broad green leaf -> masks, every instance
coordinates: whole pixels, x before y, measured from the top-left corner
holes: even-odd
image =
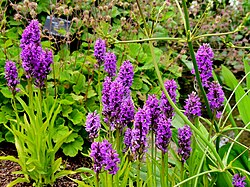
[[[1,89],[1,93],[5,96],[3,97],[9,98],[13,98],[13,96],[11,92],[8,88],[9,87],[4,87],[2,88]]]
[[[82,114],[78,109],[74,109],[70,114],[68,119],[72,121],[74,125],[81,123],[83,118],[84,118],[83,112]]]
[[[65,141],[65,143],[69,143],[75,141],[75,140],[78,136],[78,134],[76,133],[72,133],[72,135],[71,133]]]
[[[130,43],[129,45],[128,43],[129,52],[129,56],[130,56],[135,59],[139,54],[140,50],[141,52],[142,50],[141,44],[135,43]]]
[[[84,75],[79,73],[78,71],[76,74],[75,72],[72,76],[72,80],[76,85],[73,86],[73,91],[77,94],[83,93],[84,91],[85,83],[86,79]]]
[[[75,140],[75,141],[68,143],[66,143],[62,145],[63,153],[68,156],[73,157],[77,155],[78,151],[82,150],[82,146],[84,142],[82,137],[80,136],[78,136]]]
[[[76,95],[73,93],[70,94],[75,101],[80,101],[84,99],[84,97],[80,95]]]
[[[93,89],[89,89],[87,93],[87,97],[88,99],[93,97],[97,95],[97,94]]]
[[[59,141],[63,135],[64,135],[69,132],[69,130],[67,126],[61,125],[59,126],[55,129],[54,128],[54,133],[52,137],[52,138],[55,143]]]
[[[62,113],[63,117],[68,117],[69,115],[73,110],[71,106],[67,105],[62,105]]]
[[[131,87],[132,89],[136,90],[140,90],[142,87],[143,83],[141,78],[137,77],[135,77],[133,81],[133,83]]]
[[[236,102],[237,102],[241,99],[241,100],[237,106],[241,117],[244,123],[245,124],[247,124],[249,121],[250,123],[250,112],[249,108],[250,102],[250,98],[246,94],[242,99],[241,97],[245,94],[245,92],[243,88],[239,85],[240,86],[236,89],[235,94]],[[222,74],[224,78],[226,85],[232,89],[233,90],[238,85],[238,81],[237,80],[233,74],[227,67],[223,66],[222,67]]]

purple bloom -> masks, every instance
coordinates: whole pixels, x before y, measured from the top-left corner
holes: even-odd
[[[98,136],[98,132],[101,127],[100,118],[99,114],[95,111],[93,113],[89,113],[87,116],[86,122],[86,126],[85,128],[86,130],[89,134],[89,138],[92,139],[97,138]]]
[[[239,174],[235,174],[233,177],[233,182],[232,183],[234,187],[245,187],[246,186],[246,182],[243,181],[247,178],[245,176],[241,177]]]
[[[223,104],[224,100],[224,93],[222,89],[222,88],[218,82],[213,82],[209,84],[207,96],[211,110],[214,112],[215,111],[217,111],[217,115],[215,116],[220,117],[221,113],[216,110],[219,110]]]
[[[114,77],[116,74],[116,65],[117,61],[116,56],[115,54],[111,52],[107,52],[105,56],[104,57],[104,70],[107,72],[110,77]]]
[[[196,54],[196,59],[202,83],[203,86],[207,87],[208,85],[209,80],[212,76],[212,63],[213,65],[212,59],[214,56],[214,54],[209,44],[203,44],[198,50]],[[194,74],[194,70],[192,70],[193,75]]]
[[[38,69],[38,64],[40,64],[41,59],[41,55],[43,51],[41,47],[40,46],[36,46],[36,44],[32,43],[31,43],[24,46],[21,52],[22,65],[25,71],[26,75],[27,78],[31,78],[33,77],[35,73],[35,69]]]
[[[164,93],[163,91],[162,93],[160,103],[160,107],[163,112],[166,116],[168,118],[172,118],[174,114],[173,112],[174,110],[172,106],[171,106]],[[177,94],[176,93],[177,85],[175,81],[173,80],[167,80],[164,85],[165,85],[165,87],[170,97],[173,101],[175,104],[176,102],[176,98]]]
[[[18,91],[20,90],[15,87],[20,83],[20,82],[18,78],[18,74],[17,69],[15,63],[11,61],[7,61],[5,65],[5,78],[7,82],[7,84],[9,88],[12,92],[14,94]]]
[[[50,66],[53,62],[53,58],[52,51],[51,51],[45,50],[47,51],[42,51],[39,62],[38,62],[34,68],[34,72],[33,70],[35,81],[35,85],[40,88],[42,88],[44,86],[44,82],[47,78],[48,73],[49,74],[51,70]]]
[[[109,171],[109,174],[116,174],[118,170],[118,166],[117,166],[120,161],[121,160],[117,157],[119,156],[116,152],[116,151],[112,149],[112,145],[106,140],[103,140],[103,142],[93,142],[91,145],[91,151],[90,155],[93,159],[94,163],[94,171],[97,173],[101,172],[102,168],[104,167],[105,170]]]
[[[147,111],[149,112],[148,114],[150,117],[151,124],[151,128],[154,132],[156,130],[157,126],[157,121],[158,117],[160,114],[159,100],[157,99],[156,95],[152,94],[154,95],[148,95],[148,98],[144,106],[145,107],[149,108],[148,109]]]
[[[32,20],[28,26],[24,29],[20,43],[21,43],[20,46],[23,49],[28,45],[32,43],[35,44],[36,47],[41,46],[40,36],[40,32],[39,23],[37,20]]]
[[[103,140],[103,150],[107,151],[106,152],[106,157],[104,160],[105,170],[109,171],[109,174],[113,174],[112,175],[116,174],[119,168],[118,167],[118,163],[120,163],[119,155],[117,154],[116,150],[112,149],[112,145],[106,140]]]
[[[103,152],[102,147],[102,143],[98,142],[93,142],[91,145],[91,149],[90,158],[91,156],[94,162],[94,171],[97,173],[99,173],[102,169],[105,157],[106,152]]]
[[[32,79],[30,78],[35,78],[35,85],[40,88],[44,87],[44,82],[46,79],[51,70],[50,66],[53,62],[53,60],[52,51],[47,51],[49,50],[43,51],[43,50],[41,46],[40,34],[39,23],[37,20],[32,20],[28,26],[27,26],[23,32],[20,46],[22,49],[21,53],[22,65],[25,71],[26,75],[27,78]]]
[[[131,122],[134,118],[134,106],[133,101],[131,96],[129,95],[130,96],[124,99],[123,100],[120,107],[119,118],[118,120],[120,124],[120,127],[119,127],[121,130]]]
[[[191,150],[192,150],[191,145],[191,140],[192,132],[189,126],[185,125],[183,128],[179,128],[178,131],[178,145],[179,143],[178,153],[181,157],[182,162],[184,163],[189,158]]]
[[[132,132],[130,128],[127,128],[124,135],[124,143],[126,147],[124,147],[126,148],[122,151],[125,152],[130,148],[131,148],[132,143],[131,145],[132,133],[131,135]]]
[[[113,82],[112,82],[109,95],[109,109],[111,113],[110,112],[111,124],[111,129],[115,129],[119,128],[117,122],[117,121],[119,118],[120,111],[122,102],[124,97],[124,88],[121,82],[117,79]]]
[[[99,38],[99,39],[96,40],[94,48],[94,55],[99,65],[99,67],[104,60],[104,58],[106,51],[106,45],[105,40],[103,40]]]
[[[131,150],[135,157],[136,158],[140,160],[142,157],[143,153],[147,151],[147,135],[149,131],[150,122],[150,118],[147,111],[144,110],[146,109],[140,109],[140,107],[138,111],[135,115],[134,128],[132,129],[131,136],[132,136],[131,143]]]
[[[162,114],[157,118],[159,118],[158,121],[156,133],[156,145],[161,151],[165,153],[167,152],[167,148],[170,142],[172,136],[172,132],[170,128],[171,126],[171,120],[166,118],[167,117],[163,114]]]
[[[128,60],[126,61],[124,61],[120,68],[120,70],[118,74],[118,77],[117,77],[123,84],[125,90],[125,94],[129,93],[129,90],[133,82],[133,75],[134,77],[133,67],[130,61]]]
[[[103,84],[102,95],[102,96],[103,112],[105,113],[109,111],[109,99],[110,95],[109,95],[111,87],[112,82],[110,77],[106,77],[104,80]]]
[[[185,110],[184,114],[189,118],[194,118],[196,116],[201,116],[201,104],[200,99],[196,94],[196,92],[192,92],[192,93],[187,96],[189,97],[185,100],[185,104],[184,108]]]

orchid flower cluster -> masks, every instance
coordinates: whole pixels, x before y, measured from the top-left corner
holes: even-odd
[[[22,66],[25,71],[26,78],[30,80],[35,79],[35,85],[39,88],[44,88],[47,76],[51,71],[50,65],[53,63],[53,56],[51,50],[43,50],[41,44],[40,33],[39,22],[36,20],[32,20],[23,32],[22,37],[20,42],[21,52]],[[16,66],[14,62],[7,61],[5,67],[5,77],[7,81],[7,85],[12,92],[13,93],[20,90],[16,88],[20,82],[18,78],[18,74]]]
[[[165,155],[168,151],[168,147],[171,141],[172,135],[172,121],[175,115],[174,110],[163,91],[159,100],[156,95],[149,95],[143,107],[136,110],[132,100],[130,88],[133,82],[133,67],[130,61],[124,61],[120,68],[120,71],[116,74],[117,71],[116,66],[117,59],[114,53],[110,52],[106,52],[106,43],[103,39],[98,39],[95,44],[94,54],[99,66],[103,65],[107,75],[103,82],[102,97],[102,111],[103,121],[108,127],[110,132],[116,131],[118,138],[123,136],[123,153],[129,153],[133,160],[141,161],[148,150],[148,136],[151,131],[155,140],[155,146]],[[217,118],[221,117],[219,111],[223,104],[224,100],[224,92],[218,82],[212,82],[212,59],[214,55],[212,50],[208,44],[203,44],[197,52],[196,57],[198,64],[198,68],[201,75],[202,84],[207,91],[207,96],[211,110],[215,113]],[[94,170],[98,175],[103,168],[113,175],[117,173],[121,155],[120,147],[116,145],[117,153],[112,147],[108,140],[103,140],[103,142],[93,142],[91,148],[91,156],[94,162]],[[184,164],[190,156],[192,149],[191,147],[192,131],[188,125],[184,125],[183,127],[178,129],[178,148],[177,152],[180,157],[180,161]],[[202,115],[202,102],[197,93],[193,90],[185,100],[184,113],[188,119],[194,122],[196,118]],[[86,122],[86,130],[89,134],[90,141],[101,139],[98,137],[101,126],[102,117],[95,111],[88,114]],[[173,80],[166,80],[164,85],[172,101],[176,104],[177,98],[177,83]],[[108,146],[112,155],[105,152]],[[107,169],[107,162],[114,168]],[[235,176],[235,181],[239,180]]]

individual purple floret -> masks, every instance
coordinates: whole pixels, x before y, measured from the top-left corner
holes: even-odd
[[[163,91],[162,93],[160,103],[160,107],[163,112],[166,116],[168,118],[172,119],[172,118],[174,114],[173,111],[174,111],[173,107],[170,104]],[[173,80],[167,80],[164,85],[165,85],[165,87],[170,97],[175,104],[176,102],[176,98],[177,94],[176,93],[177,85],[175,81]]]
[[[245,187],[246,186],[246,182],[243,181],[247,178],[245,176],[241,177],[239,174],[235,174],[233,177],[233,182],[232,183],[234,187]]]
[[[131,96],[129,95],[130,96],[126,98],[122,101],[120,109],[118,122],[119,122],[121,126],[118,128],[121,130],[129,124],[134,118],[134,106],[133,101]]]
[[[21,43],[20,46],[23,49],[28,45],[32,43],[35,44],[36,47],[41,46],[40,36],[40,32],[39,23],[37,20],[32,20],[28,26],[24,29],[20,43]]]
[[[118,163],[120,162],[120,158],[119,160],[118,155],[115,150],[112,149],[112,145],[106,140],[103,140],[103,142],[93,142],[91,145],[91,149],[90,158],[91,156],[94,162],[94,170],[96,173],[100,173],[102,169],[103,168],[108,171],[109,171],[109,174],[116,174],[118,170]]]
[[[158,117],[160,114],[159,100],[157,99],[156,95],[152,94],[154,95],[148,95],[148,98],[144,106],[145,107],[149,108],[148,109],[149,114],[148,114],[150,117],[151,124],[151,128],[154,132],[156,130],[157,126],[157,121]]]
[[[171,126],[171,120],[166,118],[167,117],[163,114],[162,114],[158,117],[158,121],[156,133],[156,144],[157,148],[161,150],[164,154],[166,153],[168,149],[167,149],[170,142],[172,136],[172,132],[170,128]]]
[[[214,54],[209,44],[202,44],[204,45],[200,46],[196,54],[196,58],[197,64],[201,79],[202,83],[202,84],[204,87],[208,87],[209,80],[212,76],[212,63],[213,65],[212,59],[214,56]],[[193,75],[194,74],[194,70],[192,70]]]
[[[104,160],[105,170],[109,171],[109,174],[113,174],[112,175],[116,174],[119,169],[118,167],[118,163],[120,163],[119,155],[117,154],[116,150],[112,149],[112,145],[106,140],[103,140],[103,144],[102,142],[103,147],[103,151],[106,151],[106,155]]]
[[[51,69],[50,65],[53,63],[53,58],[52,51],[46,50],[47,51],[42,51],[42,53],[40,57],[40,61],[38,62],[34,68],[33,75],[34,73],[33,77],[35,78],[35,85],[40,88],[42,88],[44,86],[44,82],[47,78],[47,75],[50,73]]]
[[[224,93],[222,89],[222,88],[218,82],[213,82],[209,84],[207,96],[209,103],[210,107],[213,112],[216,111],[217,113],[216,117],[219,117],[221,113],[218,110],[223,106],[224,98]]]
[[[5,65],[5,78],[7,82],[7,84],[12,93],[13,94],[14,94],[18,91],[20,90],[15,87],[20,83],[20,82],[18,78],[18,74],[17,69],[15,63],[11,61],[7,61]]]
[[[191,150],[192,150],[191,145],[191,140],[192,132],[189,126],[185,125],[183,128],[179,128],[178,131],[178,145],[179,143],[178,153],[181,157],[181,161],[184,163],[189,158]]]
[[[31,43],[24,46],[21,52],[22,66],[24,68],[26,75],[27,78],[33,78],[34,74],[36,74],[36,72],[35,72],[38,68],[39,65],[41,61],[41,56],[43,52],[42,48],[40,46],[36,46],[36,44],[32,43]]]
[[[99,65],[100,66],[104,60],[104,58],[106,51],[106,45],[105,40],[103,40],[99,38],[99,39],[96,40],[94,48],[94,55]]]
[[[124,135],[124,139],[125,149],[122,151],[125,152],[129,149],[130,149],[132,144],[131,143],[132,136],[132,132],[130,128],[127,128]]]
[[[132,129],[131,136],[132,136],[131,143],[131,150],[135,158],[140,160],[142,157],[143,153],[147,151],[147,135],[149,131],[150,122],[150,118],[147,111],[144,110],[146,109],[140,109],[140,107],[138,111],[135,115],[134,128]]]
[[[128,94],[129,92],[129,90],[133,82],[133,75],[134,77],[133,67],[130,61],[128,60],[126,61],[124,61],[120,68],[120,72],[119,70],[118,76],[117,78],[122,82],[125,90],[125,94]]]
[[[185,110],[184,114],[190,119],[191,118],[193,118],[197,116],[201,116],[201,104],[200,99],[196,93],[197,92],[192,92],[192,93],[187,96],[189,97],[185,100],[185,104],[184,108]]]
[[[104,69],[108,74],[110,77],[114,77],[116,74],[116,65],[117,61],[116,56],[115,54],[111,52],[107,52],[104,57]]]
[[[101,127],[100,118],[99,114],[95,111],[93,113],[89,113],[87,116],[86,122],[86,126],[85,128],[86,130],[89,134],[89,138],[92,139],[97,138],[98,136],[98,132]]]

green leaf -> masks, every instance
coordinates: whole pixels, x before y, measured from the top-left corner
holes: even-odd
[[[73,82],[77,84],[73,86],[73,91],[77,94],[83,93],[84,91],[85,84],[86,80],[85,76],[82,74],[79,73],[81,72],[76,72],[78,73],[74,73],[72,77]]]
[[[74,109],[71,114],[70,113],[69,120],[70,120],[74,123],[72,124],[76,124],[74,125],[81,123],[83,118],[84,118],[83,112],[82,114],[78,109]]]
[[[244,61],[245,74],[249,73],[250,71],[250,63],[249,65],[250,59],[249,58],[245,58],[243,61]],[[248,76],[247,74],[246,81],[247,85],[247,89],[250,89],[250,73]]]
[[[114,18],[118,16],[119,14],[120,16],[120,13],[117,7],[115,6],[112,7],[111,17]]]
[[[93,97],[97,95],[97,93],[92,89],[90,89],[89,91],[88,89],[87,96],[88,99]]]
[[[1,90],[1,93],[5,96],[3,97],[9,98],[13,98],[13,96],[11,92],[7,87],[3,87]]]
[[[235,97],[236,102],[240,101],[239,102],[237,106],[241,117],[244,123],[244,124],[248,124],[249,121],[250,123],[250,112],[249,107],[250,103],[250,99],[247,94],[242,98],[241,98],[245,93],[244,89],[239,85],[235,92]],[[233,90],[234,89],[235,89],[238,84],[239,84],[237,80],[233,74],[229,69],[224,66],[222,66],[222,74],[225,80],[225,84]]]
[[[140,50],[141,52],[142,50],[141,44],[135,43],[130,43],[129,45],[128,43],[129,52],[129,56],[130,56],[135,59],[139,54]]]
[[[77,133],[73,133],[69,135],[65,141],[65,143],[69,143],[75,141],[75,140],[78,136],[78,134]]]
[[[75,141],[68,143],[66,143],[62,145],[63,153],[68,156],[73,157],[77,155],[78,151],[82,150],[82,146],[84,142],[82,137],[80,136],[78,136],[75,140]]]
[[[69,115],[73,110],[71,106],[67,105],[62,105],[62,113],[63,117],[68,117]]]
[[[84,97],[80,95],[76,95],[73,93],[70,94],[75,101],[80,101],[84,99]]]
[[[16,179],[8,184],[6,187],[11,187],[19,183],[24,183],[25,182],[29,183],[30,181],[29,180],[25,178],[20,178],[20,177]]]
[[[131,87],[132,89],[136,90],[140,90],[142,87],[143,83],[141,78],[136,77],[135,79],[134,77],[133,83]]]
[[[231,150],[227,162],[226,160],[226,164],[228,164],[232,161],[236,158],[238,158],[233,162],[232,162],[232,166],[238,167],[244,169],[249,172],[250,172],[250,166],[248,161],[249,155],[248,151],[245,150],[245,148],[237,144],[234,144]],[[222,146],[219,150],[219,154],[222,159],[224,158],[224,155],[228,153],[229,148],[231,145],[231,143],[227,143],[226,145]],[[241,155],[241,156],[238,155],[242,154]]]
[[[68,127],[64,126],[65,125],[62,125],[58,126],[58,127],[54,129],[54,133],[52,137],[52,138],[55,143],[59,141],[60,141],[62,136],[69,132],[69,131]]]

